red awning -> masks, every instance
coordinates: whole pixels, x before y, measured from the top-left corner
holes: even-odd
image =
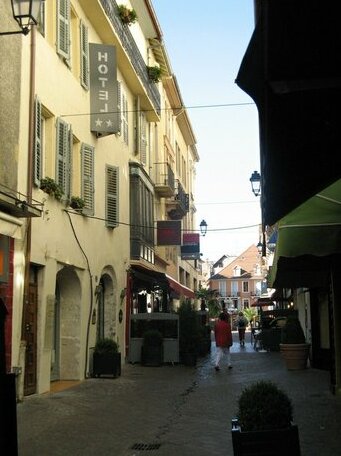
[[[166,275],[170,288],[173,290],[180,296],[182,295],[187,297],[188,298],[194,298],[196,297],[194,291],[187,287],[181,284],[174,279],[167,275]]]

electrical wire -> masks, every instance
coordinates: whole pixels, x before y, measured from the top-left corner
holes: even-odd
[[[171,108],[160,108],[159,111],[169,111],[195,109],[217,108],[242,106],[255,105],[255,102],[246,102],[242,103],[227,103],[221,104],[201,105],[183,106]],[[59,117],[75,117],[82,116],[99,115],[118,114],[122,111],[108,111],[104,113],[102,112],[93,112],[68,114],[64,114]],[[134,110],[128,110],[124,112],[128,113],[145,112],[154,111],[154,109],[150,109],[138,110],[132,109]]]
[[[249,225],[243,226],[223,228],[207,228],[207,232],[230,231],[235,230],[239,230],[257,227],[261,224],[260,223]],[[92,219],[108,222],[108,219],[100,217],[88,215],[77,211],[70,211],[64,208],[64,211],[70,214],[78,215]],[[114,223],[118,226],[120,225],[129,227],[140,228],[151,229],[155,229],[155,226],[146,225],[134,224],[118,221]],[[181,229],[182,232],[189,233],[200,233],[200,229],[196,230]],[[160,227],[157,229],[164,230],[169,230],[169,228],[164,228]],[[158,222],[153,222],[156,223]]]

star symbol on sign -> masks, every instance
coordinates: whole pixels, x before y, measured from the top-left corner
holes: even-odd
[[[103,122],[103,121],[98,118],[98,120],[97,118],[95,122],[96,126],[101,126]]]
[[[110,119],[106,121],[107,127],[112,127],[113,124],[111,120]]]

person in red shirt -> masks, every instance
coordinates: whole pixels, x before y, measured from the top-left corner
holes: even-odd
[[[233,343],[232,338],[232,334],[230,322],[230,318],[229,314],[225,313],[221,313],[218,320],[215,325],[214,329],[216,346],[217,348],[216,353],[215,370],[218,371],[220,370],[220,362],[224,354],[227,358],[228,364],[228,368],[231,369],[232,368],[231,361],[230,347],[231,347]]]

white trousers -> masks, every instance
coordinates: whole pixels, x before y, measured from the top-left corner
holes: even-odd
[[[220,362],[223,356],[226,356],[227,358],[228,366],[232,365],[231,364],[231,359],[230,348],[228,347],[216,347],[216,359],[215,366],[217,366],[219,367]]]

